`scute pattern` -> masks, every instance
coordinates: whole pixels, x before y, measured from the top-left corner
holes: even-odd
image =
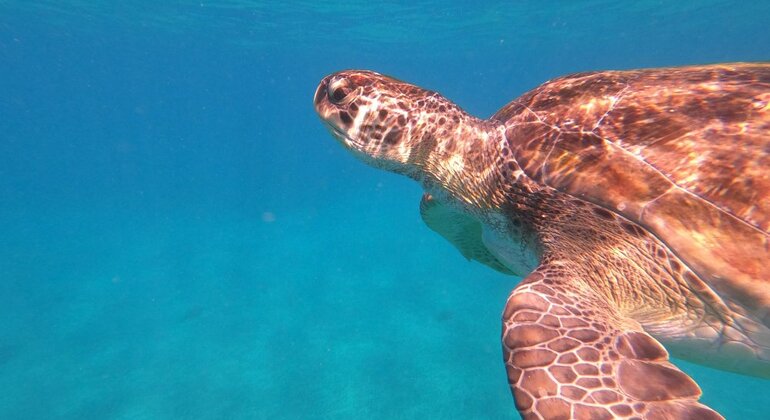
[[[519,120],[523,108],[528,109],[531,119],[569,138],[561,148],[583,151],[607,142],[614,144],[632,155],[640,157],[657,169],[679,187],[708,201],[766,232],[770,232],[770,173],[766,170],[770,165],[770,64],[734,64],[642,70],[596,72],[563,77],[547,83],[507,105],[492,118],[505,122],[526,123]],[[534,142],[542,136],[525,136]]]
[[[695,382],[668,361],[668,353],[657,341],[643,331],[635,321],[621,316],[602,298],[571,275],[568,265],[554,261],[539,268],[517,287],[509,298],[503,316],[503,348],[508,377],[519,410],[525,419],[591,419],[634,418],[645,419],[668,418],[721,419],[717,413],[697,402],[701,392]]]
[[[770,213],[770,117],[770,64],[737,64],[630,71],[607,71],[563,77],[547,83],[507,105],[493,117],[507,125],[506,135],[519,165],[531,179],[618,213],[653,233],[677,253],[687,265],[723,295],[759,313],[766,326],[770,326],[770,263]]]

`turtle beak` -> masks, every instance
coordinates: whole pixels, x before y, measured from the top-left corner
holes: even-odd
[[[314,104],[316,111],[320,114],[319,106],[323,103],[325,98],[328,84],[331,76],[328,76],[321,80],[315,92],[314,97]]]
[[[332,76],[328,76],[321,80],[314,94],[314,106],[317,113],[324,122],[328,125],[332,125],[336,127],[338,124],[333,124],[334,117],[338,111],[334,105],[329,100],[327,91],[330,80]]]

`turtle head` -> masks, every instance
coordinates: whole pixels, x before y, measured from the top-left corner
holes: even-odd
[[[488,196],[487,190],[493,189],[491,178],[495,171],[494,159],[500,154],[499,147],[503,137],[500,123],[473,117],[439,94],[371,71],[349,70],[329,75],[320,82],[314,97],[315,109],[335,138],[355,155],[372,166],[403,174],[420,181],[427,190],[437,193],[442,190],[465,203],[478,202]]]
[[[422,148],[416,123],[421,113],[421,107],[429,97],[439,95],[410,84],[371,71],[349,70],[329,75],[321,81],[315,93],[314,100],[315,109],[334,137],[342,144],[360,158],[373,166],[401,173],[410,173],[415,167],[416,151]]]

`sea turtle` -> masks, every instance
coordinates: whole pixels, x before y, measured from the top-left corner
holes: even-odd
[[[770,64],[736,63],[688,67],[578,73],[549,81],[509,103],[488,119],[476,119],[439,94],[371,71],[343,71],[323,78],[314,96],[314,108],[339,142],[368,164],[419,180],[425,190],[419,209],[426,224],[456,246],[465,257],[477,260],[503,273],[525,277],[512,292],[503,311],[503,356],[516,406],[523,418],[648,418],[722,418],[698,400],[702,392],[696,383],[669,361],[669,351],[675,356],[741,373],[770,378]]]

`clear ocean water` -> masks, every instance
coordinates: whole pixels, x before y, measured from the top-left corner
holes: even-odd
[[[516,280],[464,260],[457,251],[421,223],[418,213],[420,188],[407,179],[365,167],[336,144],[320,123],[311,106],[314,89],[323,75],[345,68],[371,68],[440,92],[478,116],[487,116],[518,95],[552,77],[576,71],[770,59],[770,2],[701,0],[467,2],[463,1],[175,1],[0,0],[0,419],[518,419],[507,385],[499,341],[501,309]],[[700,383],[707,403],[731,419],[770,418],[770,381],[731,374],[678,361]]]

